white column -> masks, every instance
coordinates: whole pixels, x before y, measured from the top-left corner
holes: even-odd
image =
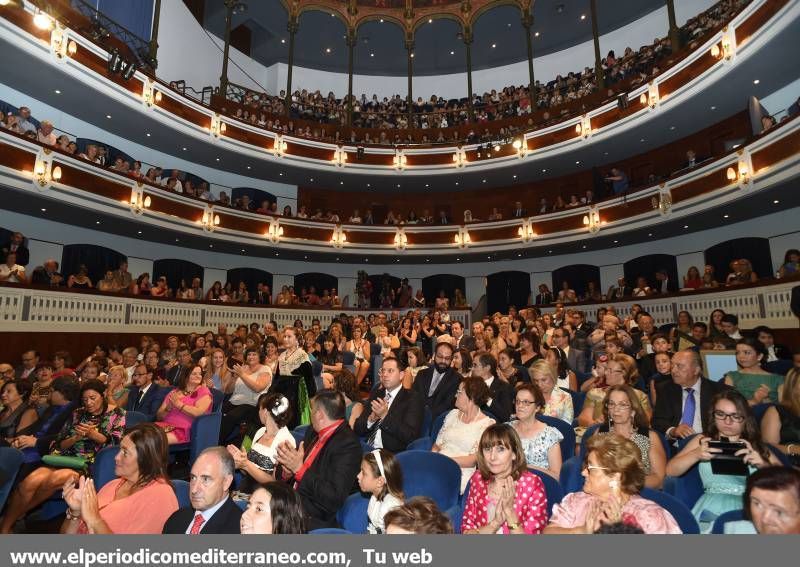
[[[617,285],[618,278],[624,276],[624,266],[621,264],[615,264],[611,265],[600,266],[600,291],[605,295],[610,287],[613,285]],[[627,283],[631,285],[632,281]]]
[[[135,281],[138,277],[138,276],[144,273],[148,273],[151,277],[151,282],[153,279],[153,259],[138,258],[133,256],[128,256],[128,270]]]
[[[409,285],[412,289],[412,297],[416,294],[417,290],[422,289],[422,278],[408,278]],[[431,297],[426,299],[432,299]],[[402,281],[402,276],[401,279]]]
[[[51,242],[29,239],[27,242],[30,254],[29,263],[26,267],[26,276],[30,278],[35,268],[43,265],[46,260],[51,259],[55,259],[61,267],[63,251],[63,245]],[[70,274],[65,274],[66,278]]]
[[[676,260],[678,276],[678,288],[683,287],[683,278],[687,273],[689,268],[693,266],[697,268],[702,277],[705,264],[705,257],[702,251],[685,254],[679,255],[676,256]]]
[[[757,274],[761,277],[767,277],[775,274],[783,263],[785,254],[788,249],[795,249],[800,248],[800,234],[795,233],[777,236],[769,239],[772,263],[772,274]]]
[[[535,303],[536,297],[539,292],[539,285],[544,284],[555,293],[558,291],[554,290],[553,291],[552,271],[545,271],[541,272],[534,272],[530,274],[531,303]]]
[[[273,294],[273,301],[277,294],[281,291],[282,286],[286,286],[288,287],[294,285],[294,276],[286,274],[273,274],[273,286],[272,290]],[[341,289],[340,294],[341,296]]]
[[[203,289],[207,292],[212,286],[215,281],[220,281],[223,286],[224,286],[227,280],[227,270],[223,270],[215,268],[209,268],[204,268],[203,282]]]
[[[486,292],[486,278],[483,276],[478,276],[474,277],[467,277],[465,287],[466,287],[465,292],[468,303],[473,309],[477,306],[480,299]]]
[[[357,306],[357,296],[355,289],[357,280],[356,278],[338,277],[338,294],[342,302],[344,302],[346,296],[349,296],[348,306],[352,308]]]

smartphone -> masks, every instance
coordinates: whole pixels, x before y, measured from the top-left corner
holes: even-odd
[[[714,454],[710,462],[712,472],[719,475],[746,476],[749,474],[749,468],[742,455],[738,455],[734,454],[747,446],[742,441],[733,442],[722,436],[719,441],[709,441],[709,448],[720,449],[720,452]]]

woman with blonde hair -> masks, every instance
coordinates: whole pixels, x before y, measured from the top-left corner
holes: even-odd
[[[800,465],[800,371],[795,367],[787,373],[782,390],[779,403],[768,408],[763,417],[761,423],[762,436],[764,441],[777,447],[791,458],[796,467]]]
[[[541,411],[542,414],[560,419],[571,425],[574,417],[574,409],[571,395],[557,386],[557,376],[555,371],[551,364],[544,360],[536,360],[528,370],[532,383],[536,385],[542,393],[544,400],[544,405]]]
[[[633,385],[638,381],[639,375],[636,362],[631,356],[621,353],[616,353],[608,358],[603,384],[599,383],[588,391],[582,410],[578,417],[579,426],[585,428],[597,423],[601,423],[605,421],[603,417],[603,402],[609,387],[621,385]],[[639,400],[646,419],[646,423],[650,423],[652,412],[649,402],[645,393],[639,390],[634,391]]]
[[[125,385],[125,381],[127,374],[125,367],[121,365],[115,365],[108,369],[105,396],[108,406],[115,407],[125,408],[127,404],[128,394],[128,389]]]
[[[228,360],[224,351],[219,348],[214,348],[211,353],[211,357],[208,357],[204,375],[204,385],[209,388],[214,388],[225,393],[231,393],[235,381],[235,377],[228,366]]]

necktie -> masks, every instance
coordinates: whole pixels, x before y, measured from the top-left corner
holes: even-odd
[[[190,530],[190,534],[195,535],[199,534],[202,526],[205,521],[201,513],[197,513],[194,518],[194,520]]]
[[[443,374],[434,371],[432,376],[432,380],[429,388],[428,397],[432,397],[434,394],[436,389],[443,378]]]
[[[685,388],[684,390],[687,394],[680,423],[688,425],[689,427],[693,427],[696,404],[693,392],[694,392],[693,388]]]
[[[137,408],[141,406],[142,402],[146,392],[145,391],[141,391],[140,393],[135,407]]]
[[[380,431],[380,425],[382,421],[382,418],[380,418],[372,425],[372,430],[369,435],[367,441],[368,445],[373,445],[378,432]],[[385,399],[387,405],[390,403],[392,396],[390,392],[386,390]]]

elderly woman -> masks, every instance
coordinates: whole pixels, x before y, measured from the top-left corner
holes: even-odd
[[[747,337],[739,340],[736,344],[736,359],[739,370],[727,372],[724,377],[724,383],[735,388],[747,398],[750,405],[756,405],[762,403],[774,403],[780,399],[785,377],[765,371],[763,367],[766,361],[768,354],[765,346],[755,338]]]
[[[541,390],[536,385],[529,383],[520,383],[517,388],[515,400],[516,419],[509,423],[515,429],[521,440],[523,452],[529,468],[535,468],[549,474],[558,480],[562,462],[562,456],[559,443],[563,440],[563,435],[555,428],[537,419],[537,415],[543,410],[545,403]]]
[[[478,470],[472,475],[462,519],[463,534],[540,534],[546,524],[547,512],[547,500],[543,483],[539,477],[528,471],[521,441],[514,428],[506,424],[496,424],[487,428],[480,437],[477,459]]]
[[[642,465],[646,476],[645,484],[648,488],[661,489],[665,475],[666,455],[659,435],[648,427],[639,399],[632,387],[627,385],[609,387],[603,403],[603,411],[604,421],[595,434],[607,434],[612,433],[621,436],[634,442],[641,452]]]
[[[543,395],[544,403],[541,413],[545,415],[558,418],[571,425],[574,417],[574,410],[571,395],[557,386],[557,376],[552,366],[547,362],[543,360],[538,360],[529,369],[530,378],[532,383],[536,385]]]
[[[177,498],[169,480],[167,469],[168,455],[167,440],[163,431],[154,424],[142,423],[129,430],[120,442],[120,448],[115,460],[115,474],[117,478],[109,482],[97,492],[92,479],[82,476],[76,481],[70,478],[63,486],[63,497],[68,506],[66,518],[61,528],[61,534],[160,534],[166,521],[178,508]]]
[[[641,462],[641,452],[633,442],[617,435],[603,435],[591,437],[587,443],[587,453],[583,471],[584,486],[582,491],[569,494],[558,504],[554,506],[550,523],[543,532],[547,534],[593,534],[604,524],[624,523],[640,528],[645,534],[680,534],[681,530],[672,515],[654,502],[640,497],[639,493],[645,484],[645,475]]]
[[[284,351],[280,354],[278,362],[278,372],[274,377],[275,391],[282,393],[288,398],[295,413],[293,420],[288,424],[291,429],[299,424],[310,424],[310,400],[316,392],[316,386],[309,356],[300,346],[298,331],[292,327],[287,327],[283,333],[283,339]]]
[[[697,464],[705,492],[695,504],[692,511],[703,529],[709,529],[716,517],[727,511],[741,508],[747,475],[715,474],[711,462],[722,449],[709,445],[713,441],[725,440],[741,444],[742,448],[734,453],[741,458],[751,474],[757,469],[781,464],[762,441],[758,425],[744,396],[735,390],[725,390],[715,395],[711,400],[706,428],[702,434],[692,437],[680,452],[667,463],[666,473],[671,476],[681,476]]]
[[[258,411],[256,407],[259,396],[269,389],[273,381],[273,376],[269,368],[261,364],[258,349],[247,349],[245,356],[245,364],[235,364],[232,369],[235,380],[231,397],[223,404],[223,415],[220,434],[220,442],[225,443],[235,429],[243,422],[251,423],[256,421]]]
[[[471,377],[463,380],[456,393],[455,408],[446,414],[443,425],[432,448],[432,452],[439,452],[455,460],[461,468],[462,472],[460,491],[462,494],[475,470],[480,438],[484,430],[496,422],[481,412],[481,406],[485,405],[489,398],[489,389],[482,378]]]
[[[245,477],[239,485],[239,492],[252,493],[258,485],[276,480],[276,457],[277,447],[286,441],[294,448],[296,444],[294,438],[286,425],[292,419],[292,410],[288,400],[285,396],[275,393],[269,393],[260,395],[258,402],[258,413],[261,426],[252,436],[252,443],[248,452],[233,445],[228,445],[227,449],[234,461],[236,468],[244,473]]]
[[[0,533],[10,533],[16,521],[29,511],[48,499],[68,481],[75,481],[79,475],[78,470],[83,469],[93,461],[97,452],[108,445],[118,445],[125,427],[125,414],[123,409],[108,406],[104,396],[105,386],[100,380],[88,380],[82,384],[80,391],[81,406],[73,412],[72,419],[66,422],[53,443],[54,453],[60,457],[72,457],[74,468],[54,468],[42,467],[34,471],[23,480],[12,495],[0,528]]]
[[[603,403],[608,389],[613,386],[635,384],[639,378],[636,362],[633,358],[626,354],[618,353],[609,357],[605,370],[604,383],[599,384],[589,390],[582,410],[578,418],[579,425],[585,428],[597,423],[604,423],[603,412]],[[645,393],[639,390],[633,390],[639,399],[647,423],[650,423],[652,412]]]
[[[12,381],[4,383],[0,392],[0,400],[4,409],[0,413],[0,440],[5,441],[14,437],[18,429],[24,429],[36,422],[38,418],[36,409],[28,404],[31,392],[31,385],[27,380]]]
[[[247,507],[241,517],[240,528],[242,534],[302,534],[306,532],[305,515],[300,497],[292,488],[282,482],[269,482],[257,488],[250,497]]]
[[[160,426],[166,433],[169,444],[176,444],[188,442],[193,421],[198,417],[211,411],[213,400],[210,390],[204,384],[203,371],[199,365],[194,365],[189,373],[182,373],[175,387],[164,399],[156,414],[157,420],[156,425]]]

